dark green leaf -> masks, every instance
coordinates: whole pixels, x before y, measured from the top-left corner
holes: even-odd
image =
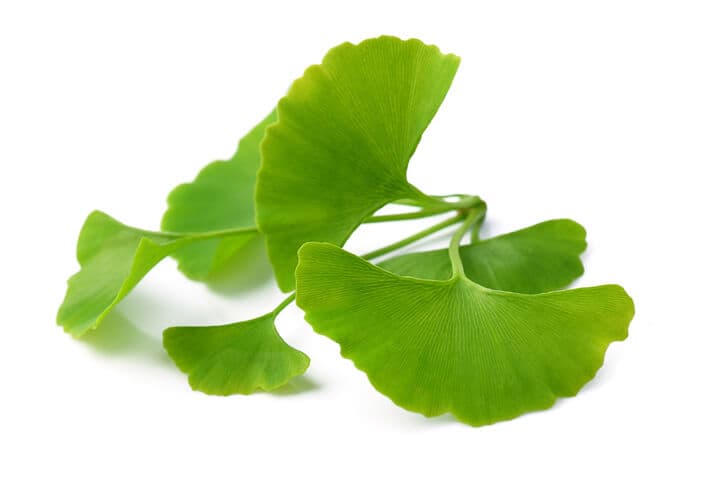
[[[586,247],[584,227],[570,220],[551,220],[517,231],[460,247],[460,253],[466,274],[471,281],[492,289],[523,293],[541,293],[563,288],[583,273],[583,267],[579,257]],[[452,269],[447,248],[398,256],[380,263],[380,267],[398,275],[437,280],[445,280],[451,277]]]

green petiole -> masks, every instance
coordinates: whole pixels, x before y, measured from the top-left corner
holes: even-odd
[[[483,218],[485,214],[485,208],[476,207],[469,212],[464,222],[452,237],[449,248],[449,253],[452,266],[453,278],[461,277],[465,277],[463,264],[460,256],[459,249],[461,240],[471,227],[478,224]]]
[[[392,243],[384,247],[371,251],[361,257],[367,260],[371,260],[392,252],[429,236],[435,233],[458,223],[467,217],[462,213],[445,220],[398,241]],[[294,301],[296,294],[294,291],[280,303],[272,312],[274,315],[278,315],[282,310]]]
[[[259,266],[243,260],[268,260],[279,288],[288,295],[266,315],[223,325],[170,327],[163,332],[163,346],[194,389],[216,396],[276,389],[307,370],[310,359],[279,336],[274,318],[295,301],[314,330],[339,343],[342,353],[366,373],[373,386],[403,408],[432,417],[448,412],[470,425],[484,425],[550,406],[559,397],[575,395],[600,367],[609,342],[625,339],[634,311],[632,299],[616,284],[560,291],[583,272],[580,255],[586,246],[584,227],[569,220],[553,220],[479,242],[479,229],[487,208],[479,197],[465,194],[429,195],[407,181],[408,163],[450,87],[461,60],[419,40],[383,36],[354,45],[346,42],[331,50],[321,64],[310,67],[269,114],[241,140],[231,159],[209,163],[192,182],[181,184],[170,193],[160,232],[134,229],[97,210],[89,215],[81,229],[76,254],[81,269],[69,279],[66,295],[58,311],[57,323],[76,338],[98,327],[111,310],[163,259],[172,255],[187,278],[211,283],[225,272],[241,273]],[[438,223],[360,257],[340,247],[361,224],[420,219],[439,215]],[[398,250],[448,227],[454,228],[449,247],[409,253]],[[378,207],[390,204],[407,206],[401,213],[377,214]],[[257,240],[265,242],[262,254],[252,249]],[[468,232],[472,243],[461,245]]]
[[[452,225],[459,223],[464,217],[463,213],[450,218],[433,226],[427,228],[417,233],[381,248],[375,250],[368,253],[363,256],[364,259],[369,260],[379,257],[408,245],[428,236]]]
[[[162,231],[158,232],[141,229],[133,229],[136,231],[143,234],[152,236],[157,235],[173,238],[180,238],[191,237],[195,239],[211,239],[237,235],[247,233],[257,233],[258,229],[254,226],[243,227],[228,229],[216,230],[204,232],[192,233],[186,233]]]
[[[447,202],[440,200],[434,206],[430,206],[415,212],[410,212],[398,214],[378,215],[366,218],[362,223],[380,223],[425,218],[453,211],[465,210],[469,208],[481,207],[485,210],[485,204],[478,196],[460,195],[452,195],[461,197],[461,200],[454,202]],[[148,235],[160,235],[172,238],[178,238],[191,237],[195,239],[211,239],[231,236],[248,233],[259,233],[258,227],[253,226],[225,229],[194,233],[190,232],[184,233],[168,231],[162,231],[158,232],[141,229],[133,229],[137,232]],[[431,197],[439,199],[441,197]]]

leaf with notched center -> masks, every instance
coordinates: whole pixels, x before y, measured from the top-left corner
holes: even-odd
[[[294,271],[297,264],[297,249],[306,241],[326,241],[342,245],[363,220],[384,205],[398,199],[414,199],[427,202],[433,201],[407,182],[406,175],[408,163],[428,125],[445,97],[459,64],[458,56],[442,54],[437,47],[426,45],[416,39],[404,41],[394,37],[384,36],[364,41],[357,45],[346,43],[331,49],[320,64],[309,67],[301,78],[294,82],[287,95],[278,103],[278,122],[268,128],[261,146],[262,160],[256,191],[257,225],[265,235],[268,254],[280,288],[284,291],[291,291],[295,285]]]
[[[270,391],[283,385],[295,376],[302,374],[308,368],[310,360],[305,354],[288,345],[279,335],[274,325],[275,314],[271,313],[255,319],[226,325],[194,327],[173,327],[163,331],[163,345],[180,370],[188,374],[188,381],[193,389],[212,395],[249,394],[259,390]]]
[[[512,418],[527,412],[549,408],[558,397],[573,396],[593,377],[602,364],[609,343],[626,338],[629,323],[634,314],[633,302],[620,286],[608,285],[532,295],[490,290],[459,275],[442,281],[397,276],[331,244],[310,242],[300,248],[297,272],[297,305],[306,312],[306,319],[315,330],[340,344],[342,354],[366,374],[375,388],[403,408],[429,416],[450,412],[462,422],[478,426]]]

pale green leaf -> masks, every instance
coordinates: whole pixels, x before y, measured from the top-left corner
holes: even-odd
[[[77,246],[77,257],[82,269],[69,279],[66,295],[57,315],[57,323],[74,336],[78,337],[90,330],[96,328],[105,317],[140,281],[156,264],[179,248],[203,240],[203,237],[180,237],[140,230],[124,225],[103,212],[95,211],[88,216],[81,230]],[[247,233],[237,233],[235,236],[249,235]]]
[[[582,226],[570,220],[561,219],[543,222],[527,228],[459,247],[466,276],[474,282],[491,289],[522,293],[541,293],[564,288],[584,272],[579,256],[586,248],[585,231]],[[378,264],[382,268],[398,275],[437,280],[445,280],[451,278],[452,268],[447,249],[412,253],[391,258]]]
[[[202,169],[193,181],[176,187],[168,196],[168,208],[162,220],[162,230],[185,233],[197,233],[241,227],[249,227],[255,225],[254,188],[260,161],[259,145],[264,135],[266,127],[277,119],[274,110],[244,137],[240,141],[236,152],[230,160],[213,162]],[[178,261],[178,268],[191,279],[204,281],[226,268],[230,260],[252,239],[253,234],[234,237],[215,238],[193,243],[177,250],[173,255]]]
[[[278,104],[278,122],[268,128],[261,148],[263,160],[258,176],[256,202],[258,228],[266,235],[268,254],[281,290],[288,291],[294,288],[294,272],[297,261],[297,250],[305,241],[320,240],[342,245],[363,220],[384,205],[398,199],[415,199],[431,201],[406,181],[406,171],[408,162],[425,130],[445,97],[459,64],[459,57],[442,54],[437,47],[425,45],[418,40],[403,41],[397,38],[385,36],[364,41],[357,45],[346,43],[330,50],[320,65],[311,66]]]
[[[432,417],[449,411],[461,421],[473,425],[482,425],[513,418],[526,412],[549,408],[558,397],[573,396],[592,378],[601,366],[609,343],[626,338],[629,323],[635,313],[632,301],[620,286],[609,285],[533,295],[496,291],[480,286],[461,276],[441,281],[400,277],[328,243],[307,243],[300,249],[297,273],[297,303],[306,313],[306,318],[316,331],[340,343],[341,353],[367,374],[374,387],[401,407]]]

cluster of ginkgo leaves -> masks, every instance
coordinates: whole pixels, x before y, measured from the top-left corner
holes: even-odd
[[[586,247],[584,228],[571,220],[552,220],[495,238],[479,239],[478,230],[487,212],[485,202],[473,195],[438,196],[426,194],[405,179],[408,162],[451,85],[460,60],[422,42],[385,36],[355,44],[346,43],[331,49],[320,64],[309,67],[272,112],[241,140],[233,158],[209,164],[193,182],[178,186],[170,195],[160,232],[132,228],[97,210],[89,215],[78,238],[77,257],[82,269],[69,279],[67,292],[56,322],[76,338],[99,326],[104,318],[161,259],[172,255],[187,278],[207,282],[260,235],[280,289],[293,294],[260,318],[225,325],[169,328],[162,334],[165,348],[195,390],[221,395],[276,389],[307,369],[310,358],[281,339],[273,323],[284,307],[295,301],[314,330],[338,342],[343,355],[365,372],[374,387],[401,407],[430,417],[449,412],[465,424],[483,425],[551,406],[557,397],[575,395],[599,370],[609,343],[624,339],[635,310],[631,298],[616,284],[560,291],[584,272],[579,257]],[[406,238],[360,257],[341,249],[346,240],[363,223],[397,221],[452,213],[451,217]],[[453,225],[456,229],[447,249],[411,253],[387,258],[389,253]],[[375,212],[389,203],[406,206],[406,212],[381,216]]]

